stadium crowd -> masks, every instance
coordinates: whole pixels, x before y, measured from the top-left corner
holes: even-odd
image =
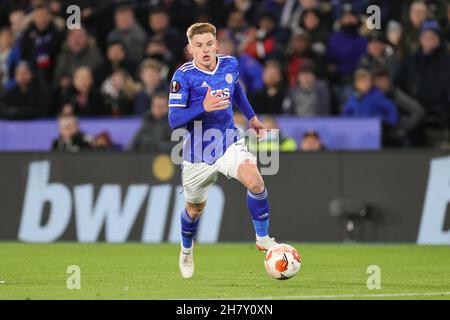
[[[217,26],[220,53],[238,56],[241,81],[256,112],[265,115],[377,117],[383,122],[383,146],[448,146],[450,142],[450,0],[411,1],[363,0],[346,1],[330,0],[136,0],[132,1],[68,0],[0,0],[0,118],[9,120],[59,117],[60,137],[53,143],[53,149],[75,151],[86,148],[115,149],[106,131],[93,138],[86,137],[79,131],[77,117],[105,117],[143,116],[143,124],[128,148],[135,150],[167,150],[170,131],[166,120],[168,83],[174,70],[190,58],[186,48],[185,30],[192,22],[210,22]],[[73,3],[81,8],[82,29],[68,30],[66,26],[66,8]],[[367,8],[376,4],[381,10],[381,28],[373,30],[367,27]],[[318,150],[324,150],[315,132],[304,134]]]

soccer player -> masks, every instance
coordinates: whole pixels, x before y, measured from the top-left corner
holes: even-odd
[[[187,29],[188,49],[194,60],[186,63],[176,70],[171,82],[169,100],[169,123],[172,129],[185,128],[189,133],[185,139],[183,146],[182,181],[186,205],[181,214],[181,234],[182,238],[179,265],[182,277],[191,278],[194,272],[193,243],[200,217],[206,205],[208,187],[217,180],[219,173],[238,180],[247,188],[247,206],[252,217],[256,235],[256,247],[264,252],[277,243],[269,235],[269,201],[263,179],[258,169],[255,156],[249,152],[244,139],[240,137],[233,121],[233,105],[239,108],[249,121],[250,128],[254,130],[257,138],[261,137],[265,128],[262,122],[258,119],[238,81],[239,71],[237,59],[231,56],[217,54],[216,28],[208,23],[195,23]],[[216,134],[212,140],[209,136],[218,133],[222,134],[219,139]]]

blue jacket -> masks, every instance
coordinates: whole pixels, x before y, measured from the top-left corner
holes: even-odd
[[[364,95],[359,97],[353,94],[345,104],[343,114],[344,116],[357,117],[379,117],[385,123],[393,127],[398,123],[398,113],[395,104],[389,99],[377,88],[374,87]]]
[[[362,56],[366,53],[367,39],[357,34],[349,34],[341,31],[337,31],[332,33],[328,40],[327,49],[327,55],[326,55],[328,62],[336,65],[338,74],[343,75],[351,75],[355,71]]]

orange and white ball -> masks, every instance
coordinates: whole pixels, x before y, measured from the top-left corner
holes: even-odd
[[[278,244],[273,247],[267,251],[264,263],[267,273],[273,278],[281,280],[285,280],[293,277],[299,272],[301,265],[301,258],[297,250],[293,247],[289,245],[285,244]]]

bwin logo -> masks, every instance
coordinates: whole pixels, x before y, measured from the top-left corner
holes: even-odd
[[[122,242],[126,241],[140,211],[144,209],[145,215],[141,238],[142,242],[159,242],[163,240],[167,218],[173,191],[176,196],[174,202],[168,237],[169,242],[176,243],[180,241],[180,222],[179,215],[184,206],[184,200],[180,192],[183,187],[166,184],[150,186],[146,184],[131,184],[125,191],[119,184],[106,184],[99,186],[98,198],[94,199],[94,184],[75,185],[72,192],[65,184],[49,181],[51,165],[49,161],[38,161],[30,163],[18,236],[19,240],[29,242],[51,242],[60,238],[66,230],[74,213],[77,240],[81,242],[96,242],[104,225],[105,227],[105,240],[109,242]],[[225,200],[223,191],[217,186],[213,186],[209,192],[210,201],[206,207],[204,216],[200,223],[197,238],[199,242],[216,242],[218,239]],[[49,204],[49,213],[45,225],[42,225],[45,203]]]

